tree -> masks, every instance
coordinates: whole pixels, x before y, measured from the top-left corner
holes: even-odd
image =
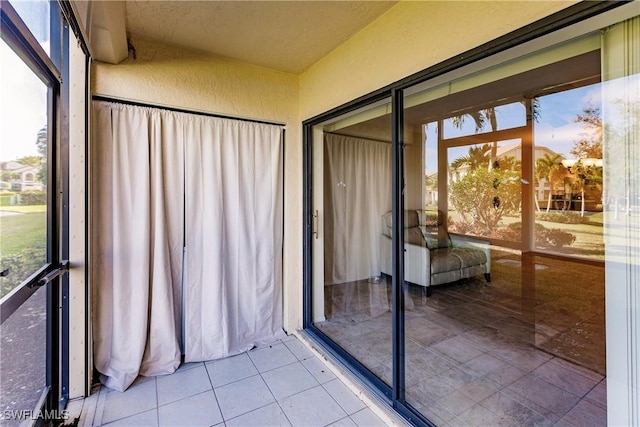
[[[450,202],[460,215],[463,228],[474,230],[474,234],[484,236],[491,236],[500,224],[505,214],[514,213],[518,208],[521,195],[521,186],[519,173],[511,170],[477,168],[470,171],[455,182],[451,183],[450,190]]]
[[[451,119],[454,127],[461,128],[467,118],[471,118],[474,122],[475,126],[475,132],[479,134],[487,123],[490,125],[491,132],[496,132],[498,129],[496,111],[495,107],[488,107],[488,108],[470,112],[462,115],[452,117]],[[519,102],[525,106],[525,109],[530,102],[531,108],[531,119],[537,122],[540,116],[539,100],[535,98],[521,101]],[[488,170],[493,169],[497,158],[498,141],[496,141],[485,145],[490,147],[488,159]]]
[[[583,109],[583,113],[576,116],[573,122],[581,124],[585,132],[580,134],[580,138],[574,142],[574,145],[570,152],[574,156],[578,159],[594,158],[595,159],[602,159],[603,155],[602,144],[603,131],[602,124],[602,119],[599,108],[594,106],[590,100]]]
[[[578,159],[573,172],[579,177],[575,181],[581,193],[581,216],[584,216],[585,206],[585,187],[588,183],[597,185],[602,184],[602,167],[595,166],[592,159],[603,159],[603,151],[602,144],[603,136],[602,117],[599,108],[595,106],[589,101],[583,109],[582,114],[577,114],[574,122],[582,124],[584,131],[574,143],[571,153]]]
[[[452,123],[456,128],[461,128],[466,120],[467,117],[471,118],[475,124],[475,132],[478,133],[483,129],[486,123],[490,123],[491,131],[493,132],[497,131],[497,121],[495,107],[488,107],[490,108],[470,112],[462,115],[452,117]],[[497,156],[497,141],[489,144],[485,144],[490,152],[490,156],[487,157],[489,170],[493,168],[493,164]]]
[[[555,178],[558,176],[558,172],[563,170],[565,168],[562,164],[562,157],[558,154],[550,155],[549,153],[545,153],[543,158],[536,159],[536,175],[547,179],[550,188],[546,211],[547,213],[549,212],[552,200],[552,194],[555,182]]]
[[[480,146],[473,146],[469,148],[469,151],[467,156],[460,157],[451,162],[450,167],[458,176],[459,169],[466,167],[470,171],[474,170],[480,167],[485,164],[488,160],[487,152],[490,151],[490,144],[484,144]]]
[[[33,155],[29,156],[24,156],[20,158],[16,159],[16,162],[26,166],[39,167],[41,166],[42,157],[40,156]]]
[[[46,125],[39,130],[37,136],[36,140],[36,144],[37,150],[42,160],[40,164],[40,170],[37,177],[46,187],[47,183],[47,179],[48,173],[47,168],[48,148],[47,150],[48,142],[48,126]]]

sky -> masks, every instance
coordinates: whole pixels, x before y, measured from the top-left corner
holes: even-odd
[[[570,151],[584,129],[582,125],[574,121],[577,116],[590,103],[597,106],[601,104],[601,84],[595,84],[544,96],[539,98],[539,118],[534,124],[534,142],[536,146],[544,146],[550,149],[566,158],[572,158]],[[496,111],[498,129],[506,129],[524,125],[525,108],[521,103],[516,103]],[[430,124],[427,130],[426,173],[430,174],[437,171],[437,137],[435,124]],[[461,129],[456,129],[449,125],[445,124],[445,137],[451,137],[473,134],[475,130],[475,125],[472,119],[467,119]],[[449,150],[449,162],[468,153],[468,146]]]
[[[29,155],[37,155],[36,141],[38,132],[47,122],[47,87],[24,63],[3,40],[0,40],[0,161],[8,161]],[[12,4],[47,52],[49,44],[48,37],[48,6],[46,2],[24,1],[17,1],[13,0]]]

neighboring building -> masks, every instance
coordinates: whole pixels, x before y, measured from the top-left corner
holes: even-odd
[[[37,179],[40,172],[41,168],[28,165],[24,165],[15,161],[9,161],[0,163],[0,171],[5,172],[5,171],[10,172],[10,178],[4,181],[10,183],[10,190],[19,192],[28,191],[42,191],[44,187],[42,182]]]

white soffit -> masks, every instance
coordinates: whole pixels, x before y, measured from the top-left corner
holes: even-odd
[[[126,0],[126,21],[127,33],[170,45],[209,53],[294,74],[300,74],[320,59],[391,8],[398,1],[317,1],[313,0],[297,1],[156,1]]]

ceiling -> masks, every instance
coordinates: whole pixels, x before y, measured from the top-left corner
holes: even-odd
[[[214,54],[273,69],[296,74],[302,73],[321,58],[372,22],[394,5],[398,1],[365,1],[355,0],[343,1],[309,0],[287,1],[159,1],[125,0],[127,36],[139,36],[170,45]]]

